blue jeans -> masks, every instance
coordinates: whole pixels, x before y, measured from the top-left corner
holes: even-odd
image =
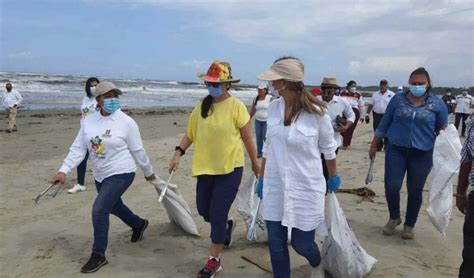
[[[428,151],[424,151],[413,148],[401,147],[389,143],[386,150],[385,163],[385,193],[390,215],[390,219],[400,219],[400,191],[406,172],[407,178],[407,185],[408,197],[405,221],[405,225],[414,228],[417,218],[422,202],[422,198],[423,188],[427,178],[432,168],[433,162],[433,150]]]
[[[88,150],[84,159],[77,167],[77,180],[78,184],[83,185],[84,185],[85,181],[85,176],[86,172],[87,162],[89,155],[89,153]]]
[[[262,152],[263,144],[266,139],[266,135],[267,125],[266,121],[263,121],[255,120],[255,128],[256,136],[257,148],[257,152],[258,156],[262,156]]]
[[[287,227],[283,226],[280,221],[271,221],[265,220],[266,224],[268,236],[268,241],[272,266],[273,274],[275,278],[285,278],[290,277],[291,271],[289,253],[287,243],[287,238],[288,232]],[[316,267],[320,264],[321,260],[319,249],[315,242],[315,230],[309,231],[302,231],[293,227],[292,232],[291,245],[297,253],[306,258],[312,267]]]
[[[122,202],[121,197],[132,183],[134,179],[135,173],[127,173],[125,174],[119,174],[108,177],[101,182],[95,181],[98,194],[94,202],[92,210],[92,217],[94,232],[94,240],[92,253],[98,255],[105,256],[105,252],[108,244],[109,218],[109,214],[111,213],[121,219],[122,221],[133,229],[139,229],[142,224],[142,220],[136,215]]]

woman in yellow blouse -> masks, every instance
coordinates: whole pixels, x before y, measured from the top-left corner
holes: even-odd
[[[197,210],[207,223],[211,223],[211,244],[210,251],[211,255],[208,259],[206,265],[198,272],[198,277],[211,277],[222,268],[219,256],[223,245],[229,247],[232,243],[232,232],[235,227],[234,221],[228,218],[228,213],[237,193],[242,178],[244,162],[244,154],[241,141],[243,141],[252,163],[252,169],[256,176],[259,172],[259,166],[257,158],[256,149],[251,137],[251,131],[250,116],[244,104],[236,98],[230,95],[229,91],[231,83],[236,83],[241,80],[232,78],[230,63],[215,60],[211,65],[206,75],[202,77],[210,94],[197,103],[189,118],[187,132],[176,149],[169,168],[170,172],[177,170],[180,158],[194,142],[194,152],[192,162],[192,175],[197,177],[196,193]]]

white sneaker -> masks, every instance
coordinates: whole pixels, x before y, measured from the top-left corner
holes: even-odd
[[[86,187],[82,185],[78,184],[74,185],[71,189],[70,188],[67,192],[71,194],[79,192],[87,190],[86,189]]]
[[[311,270],[311,278],[324,278],[325,276],[324,267],[323,269],[322,265],[317,266],[319,267],[312,267]]]

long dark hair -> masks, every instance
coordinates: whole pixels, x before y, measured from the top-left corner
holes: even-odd
[[[95,82],[100,83],[99,79],[95,77],[91,77],[87,79],[85,87],[85,91],[87,95],[87,97],[91,98],[93,96],[91,92],[90,91],[90,86],[92,82]]]
[[[416,69],[410,74],[409,80],[412,76],[417,75],[423,75],[427,78],[428,82],[427,91],[431,91],[432,87],[432,85],[429,73],[427,71],[424,67],[420,67]]]
[[[211,95],[207,95],[203,100],[201,106],[201,115],[204,119],[207,118],[208,115],[210,115],[209,111],[210,112],[212,113],[212,107],[213,99]],[[227,83],[227,90],[229,90],[231,86],[231,84],[229,83]]]

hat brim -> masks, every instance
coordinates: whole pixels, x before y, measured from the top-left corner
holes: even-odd
[[[264,81],[271,81],[283,79],[284,78],[273,70],[272,69],[268,69],[266,70],[257,76],[257,79]]]
[[[108,93],[112,91],[115,91],[118,95],[122,95],[123,93],[120,89],[116,88],[115,88],[113,89],[112,89],[100,94],[96,94],[95,96],[96,98],[103,95]]]
[[[324,87],[325,88],[339,88],[341,87],[337,84],[327,84],[323,83],[319,86],[322,88]]]
[[[236,79],[220,80],[220,79],[216,77],[212,77],[208,76],[204,73],[198,73],[197,75],[199,79],[200,79],[206,82],[215,83],[236,83],[240,82],[240,79]]]

